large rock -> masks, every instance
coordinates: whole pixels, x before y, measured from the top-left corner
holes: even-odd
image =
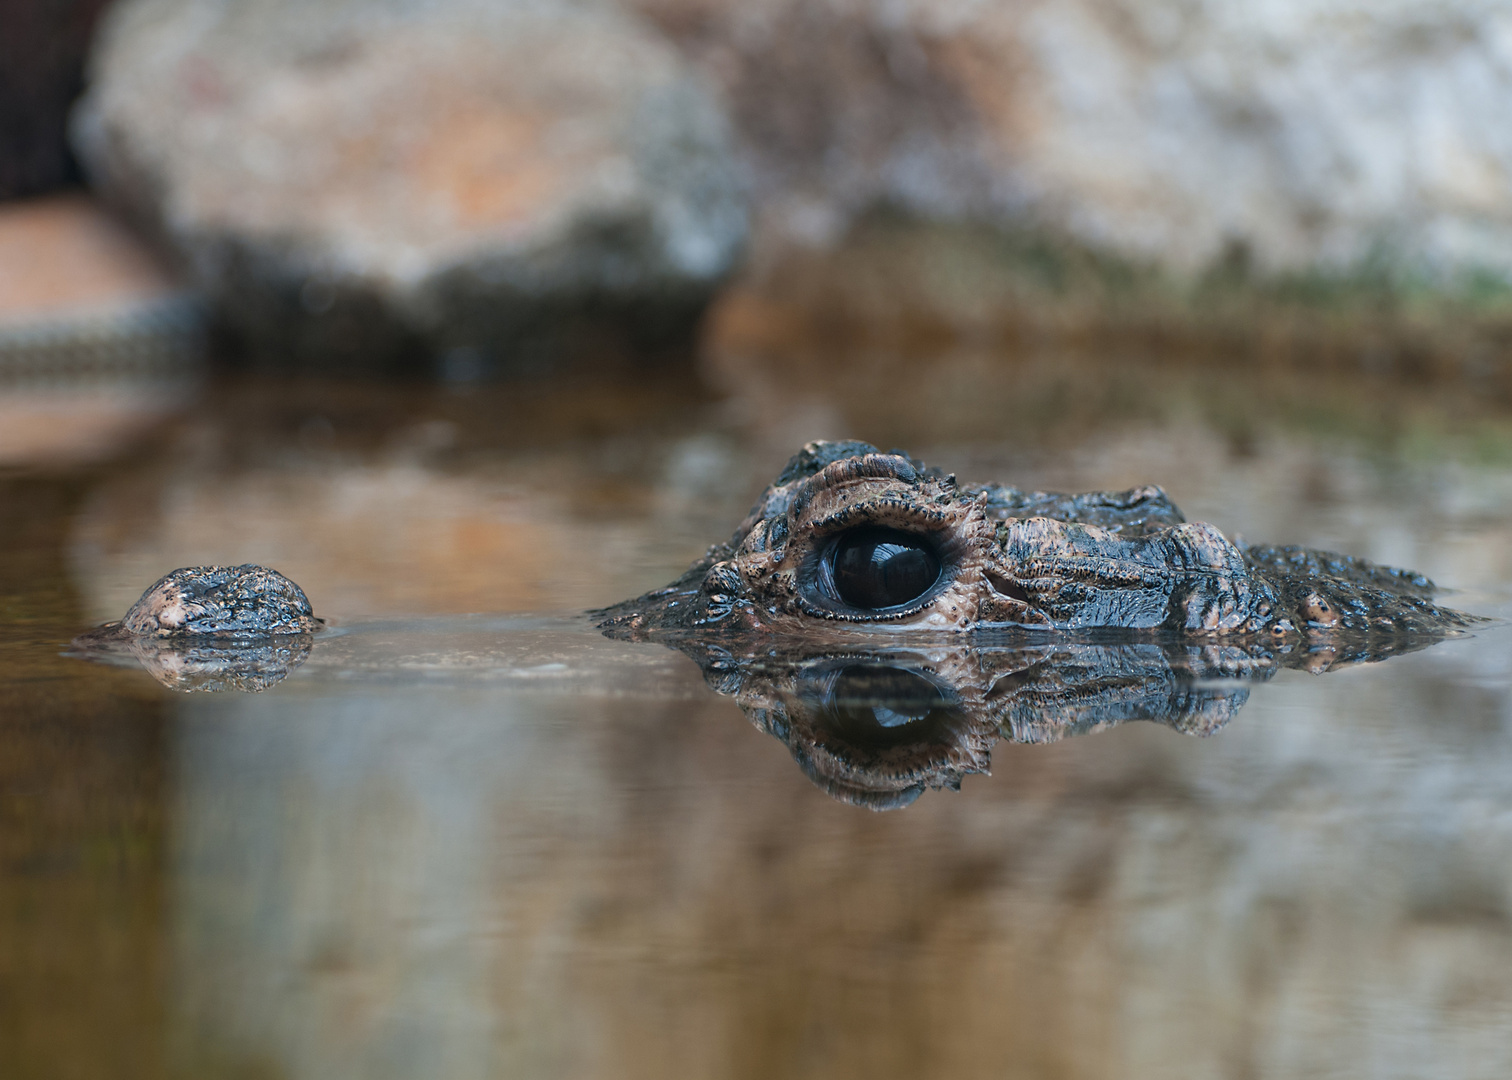
[[[458,374],[540,358],[542,345],[582,344],[578,330],[626,329],[643,345],[683,332],[738,256],[747,231],[744,201],[721,108],[677,52],[636,17],[600,4],[483,0],[127,0],[111,11],[96,47],[89,91],[76,116],[75,144],[94,182],[156,226],[262,354],[383,368],[423,354],[439,356]]]
[[[1267,271],[1384,269],[1444,282],[1483,271],[1512,278],[1512,7],[1489,0],[1295,0],[1258,4],[1186,0],[746,0],[632,0],[721,81],[752,159],[764,217],[785,232],[825,239],[867,205],[888,200],[926,213],[1048,226],[1105,251],[1192,271],[1222,261]]]

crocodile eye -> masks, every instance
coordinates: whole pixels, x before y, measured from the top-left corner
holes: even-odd
[[[925,594],[940,578],[941,564],[931,545],[921,537],[894,529],[872,527],[853,531],[842,536],[833,550],[831,576],[838,598],[847,604],[858,609],[883,609],[907,604]]]

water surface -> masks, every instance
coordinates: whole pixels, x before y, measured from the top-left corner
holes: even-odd
[[[960,352],[902,379],[886,357],[805,377],[760,356],[634,387],[524,384],[469,390],[268,382],[216,385],[151,435],[100,464],[14,466],[0,483],[5,564],[0,571],[0,1073],[6,1076],[385,1077],[1501,1077],[1512,1073],[1512,632],[1502,625],[1416,653],[1319,675],[1289,669],[1247,686],[1241,709],[1201,733],[1133,719],[1056,741],[991,745],[990,770],[883,814],[835,800],[680,651],[605,640],[577,612],[661,585],[730,529],[802,440],[845,435],[905,448],[968,479],[1072,490],[1161,482],[1186,514],[1255,540],[1312,544],[1418,568],[1451,588],[1453,607],[1512,617],[1512,417],[1470,389],[1355,378],[1335,384],[1029,356],[1009,361]],[[62,656],[75,632],[120,613],[155,577],[177,565],[254,560],[297,579],[338,630],[263,693],[173,693],[141,670]]]

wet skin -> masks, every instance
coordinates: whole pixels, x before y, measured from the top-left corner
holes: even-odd
[[[794,457],[726,543],[717,545],[673,584],[599,612],[605,629],[636,637],[667,631],[766,633],[812,637],[851,631],[1019,631],[1063,633],[1113,630],[1169,639],[1253,640],[1283,646],[1315,640],[1442,635],[1479,620],[1433,602],[1434,584],[1421,575],[1342,555],[1295,547],[1237,546],[1209,523],[1189,523],[1158,487],[1074,495],[1027,492],[1000,485],[966,485],[899,452],[883,453],[866,444],[815,442]]]

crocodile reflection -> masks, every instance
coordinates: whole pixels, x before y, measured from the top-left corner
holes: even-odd
[[[735,700],[753,724],[784,743],[809,778],[829,795],[844,802],[880,810],[908,806],[928,788],[959,788],[965,775],[987,772],[995,742],[1042,743],[1105,730],[1132,719],[1155,721],[1187,734],[1207,736],[1225,727],[1247,701],[1250,685],[1270,679],[1284,667],[1319,673],[1429,646],[1434,637],[1275,649],[1251,643],[1194,645],[1176,641],[1022,640],[890,644],[806,650],[765,638],[714,640],[703,634],[658,639],[693,658],[714,690]]]

